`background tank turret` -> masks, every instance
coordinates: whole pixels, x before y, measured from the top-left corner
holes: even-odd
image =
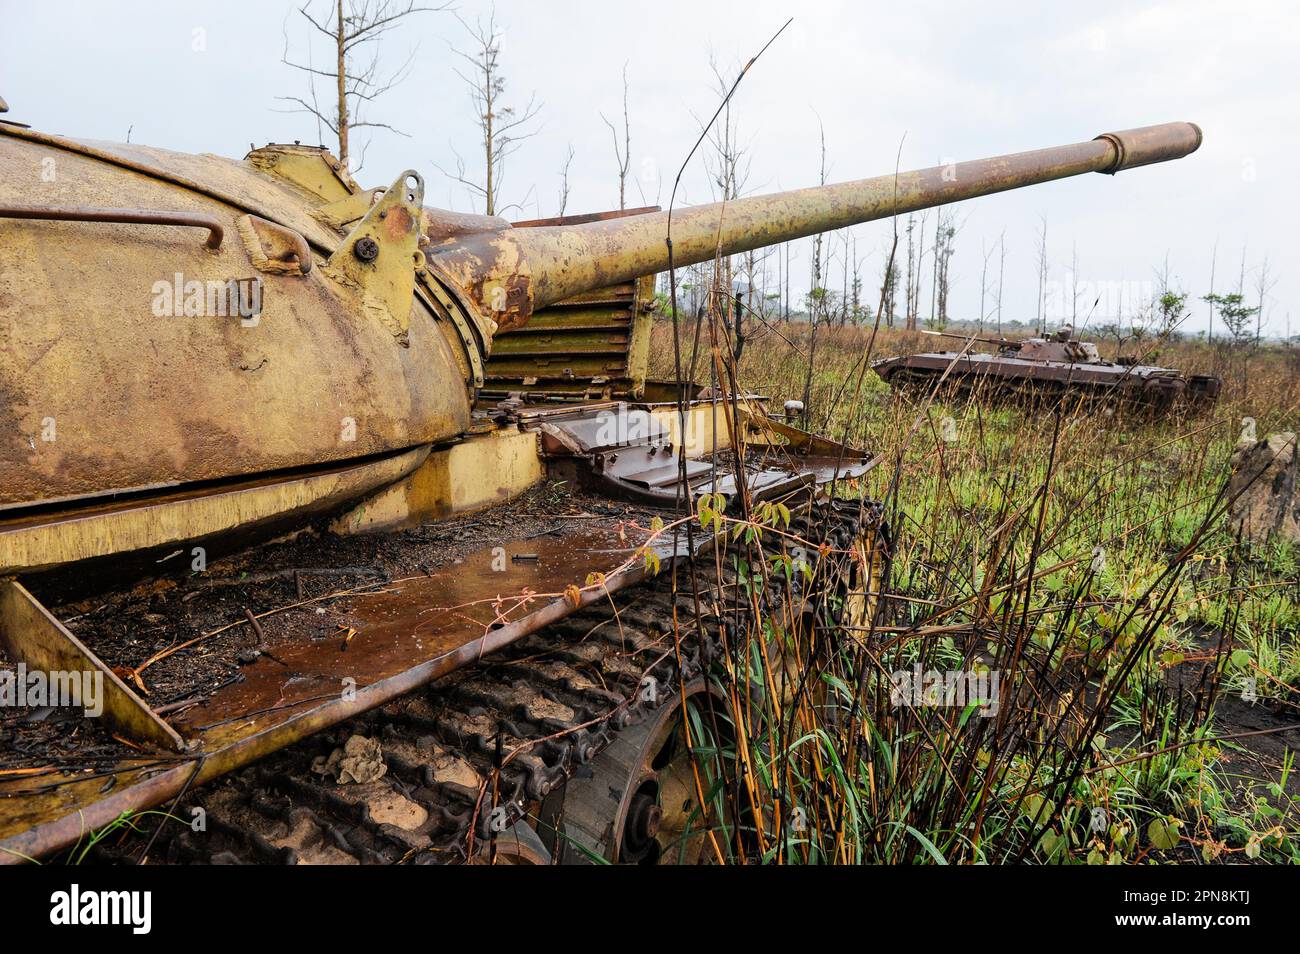
[[[874,361],[873,370],[894,389],[925,388],[941,383],[963,393],[1034,400],[1073,398],[1089,403],[1128,404],[1159,413],[1180,408],[1202,410],[1215,403],[1221,388],[1220,378],[1206,374],[1187,375],[1177,369],[1124,361],[1114,362],[1103,359],[1095,343],[1078,339],[1068,327],[1051,336],[1014,340],[928,331],[923,333],[967,341],[962,349],[908,354]],[[975,343],[996,346],[996,353],[977,352],[970,349]]]

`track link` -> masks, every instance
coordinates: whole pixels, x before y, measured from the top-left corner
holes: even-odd
[[[703,674],[719,648],[719,618],[708,608],[697,627],[693,600],[685,593],[673,594],[668,573],[613,602],[590,606],[431,686],[283,750],[190,795],[166,817],[147,815],[136,820],[136,830],[102,839],[91,856],[103,863],[137,862],[151,838],[150,862],[240,864],[464,862],[601,751],[620,729],[642,720],[678,687],[682,670],[689,681]],[[359,735],[386,768],[381,778],[343,785],[321,770],[331,754]],[[682,632],[679,670],[672,623],[675,614]]]
[[[725,629],[738,623],[733,579],[719,588],[708,579],[708,560],[700,563],[700,618],[683,568],[674,594],[671,572],[576,613],[420,690],[271,755],[255,764],[186,795],[180,804],[138,817],[133,825],[98,841],[89,857],[101,863],[242,864],[338,864],[461,863],[478,860],[523,828],[519,823],[608,746],[619,731],[643,721],[687,684],[705,675],[722,648]],[[845,558],[859,525],[858,506],[835,503],[823,512],[828,578],[845,572]],[[346,766],[353,747],[359,754],[353,769],[363,780],[341,782],[325,770],[332,757]],[[382,762],[383,775],[370,778]]]

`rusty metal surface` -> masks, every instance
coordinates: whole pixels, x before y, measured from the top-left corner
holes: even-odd
[[[646,538],[625,526],[587,525],[560,538],[501,541],[507,553],[536,554],[536,560],[508,561],[506,572],[493,571],[494,547],[483,548],[449,569],[391,583],[372,595],[359,596],[327,609],[321,626],[356,630],[344,649],[339,638],[276,644],[274,654],[243,668],[244,681],[217,690],[202,704],[170,716],[167,721],[195,750],[184,761],[127,759],[111,773],[117,784],[106,788],[102,772],[81,782],[75,776],[50,778],[37,774],[0,782],[0,862],[42,856],[76,841],[88,830],[107,824],[122,811],[156,805],[179,793],[186,783],[201,784],[324,728],[389,701],[643,579],[644,563],[638,560],[616,574]],[[588,586],[575,596],[556,596],[597,568],[609,572],[603,586]],[[667,540],[656,545],[665,564],[672,558],[673,544]],[[532,601],[508,599],[508,594],[538,593]]]
[[[565,778],[575,776],[624,731],[678,698],[679,672],[693,681],[721,651],[720,630],[706,602],[703,628],[696,628],[693,599],[662,577],[615,599],[597,602],[430,686],[277,753],[236,774],[223,785],[191,792],[176,813],[184,819],[200,806],[210,821],[204,838],[194,838],[185,825],[163,826],[149,861],[168,863],[463,863],[495,848],[499,865],[513,829],[533,833],[523,822],[497,835],[500,826],[539,811],[539,801],[555,794],[568,802]],[[378,748],[388,769],[383,778],[361,785],[342,785],[312,769],[334,749],[361,736]],[[92,856],[96,862],[137,862],[147,837],[114,843]],[[481,785],[496,777],[495,807],[507,816],[494,829],[489,822],[493,806],[480,807]],[[517,755],[498,770],[495,754],[497,738]],[[675,613],[681,621],[675,643],[670,625]],[[407,810],[397,819],[388,809],[396,804]],[[654,679],[656,693],[643,692],[647,679]],[[567,808],[561,825],[571,834]]]
[[[521,391],[529,395],[565,394],[581,399],[608,399],[611,395],[632,396],[636,374],[631,355],[638,320],[645,314],[635,281],[573,298],[537,311],[526,327],[495,335],[491,357],[485,368],[485,391],[490,395]]]
[[[405,345],[412,310],[417,270],[424,268],[424,258],[419,249],[420,223],[424,185],[422,177],[412,169],[400,174],[349,233],[347,237],[325,264],[323,271],[351,296],[352,312],[369,320],[376,320]]]
[[[1182,123],[1165,126],[1150,126],[1102,134],[1096,138],[1108,141],[1115,147],[1116,156],[1112,167],[1100,171],[1112,174],[1116,172],[1145,165],[1181,158],[1199,148],[1203,138],[1201,129],[1195,123]],[[1169,126],[1179,127],[1172,130]]]
[[[400,342],[386,322],[360,319],[357,297],[319,270],[261,275],[261,309],[254,324],[236,315],[187,314],[187,301],[207,309],[207,295],[186,292],[259,275],[242,242],[226,241],[219,250],[206,249],[185,230],[152,225],[0,219],[0,322],[5,328],[0,359],[0,508],[41,504],[330,463],[437,442],[461,434],[469,425],[469,397],[441,319],[421,303],[408,307],[409,330]],[[260,201],[237,208],[212,196],[98,157],[6,130],[0,141],[0,203],[64,207],[120,205],[216,219],[228,232],[247,210],[292,229],[313,244],[327,230],[307,214],[277,215],[272,196],[287,210],[295,199],[286,187],[241,164],[208,157],[184,157],[181,170],[225,177]],[[45,159],[56,163],[57,177],[43,182],[39,172]]]
[[[737,624],[730,610],[724,625],[712,599],[702,599],[700,621],[687,581],[662,575],[612,599],[603,597],[512,643],[481,664],[474,661],[456,674],[267,758],[219,786],[200,790],[194,764],[127,769],[114,793],[102,793],[88,813],[107,816],[109,808],[134,808],[144,796],[161,803],[193,777],[186,799],[168,811],[188,819],[192,807],[203,807],[211,823],[203,839],[191,839],[186,824],[164,826],[150,861],[217,863],[414,863],[463,861],[474,856],[476,843],[491,837],[488,809],[482,808],[482,781],[495,778],[492,803],[513,819],[546,813],[540,802],[621,736],[678,697],[678,678],[694,681],[721,650],[724,626]],[[814,520],[830,525],[825,544],[812,559],[813,577],[787,606],[800,608],[833,580],[851,582],[851,544],[864,517],[856,503],[824,507],[795,517],[801,527]],[[319,763],[334,747],[365,739],[382,758],[389,772],[371,783],[341,785],[321,776]],[[155,825],[146,822],[141,838],[109,838],[93,861],[138,861]],[[39,831],[48,840],[26,846],[42,852],[71,822],[67,819]],[[494,753],[501,737],[512,757],[497,775]],[[723,573],[723,588],[739,585],[734,569]],[[410,811],[399,821],[389,812],[395,802]],[[0,844],[0,853],[19,850],[13,839]],[[659,692],[645,694],[646,677],[654,679]]]
[[[505,226],[499,220],[419,210],[419,178],[366,197],[320,149],[269,146],[241,162],[124,145],[81,143],[0,124],[0,203],[68,208],[116,205],[207,217],[245,240],[210,249],[155,223],[0,220],[0,433],[0,510],[15,508],[14,529],[30,530],[57,506],[77,505],[53,515],[60,535],[84,515],[122,516],[102,495],[170,492],[214,497],[233,483],[383,460],[457,440],[471,429],[470,402],[494,333],[521,328],[537,309],[659,272],[667,266],[667,213],[653,212],[576,223]],[[349,634],[339,639],[290,634],[196,704],[169,712],[166,721],[196,752],[179,758],[124,756],[106,772],[17,775],[0,781],[0,861],[47,854],[128,811],[148,807],[447,674],[644,578],[643,533],[597,520],[546,539],[508,539],[475,551],[453,567],[407,577],[323,606],[321,626]],[[678,211],[671,218],[677,266],[896,214],[1091,171],[1106,172],[1184,155],[1199,146],[1199,129],[1175,123],[1036,152]],[[861,476],[871,463],[863,453],[719,407],[693,408],[684,427],[671,409],[606,405],[652,425],[640,437],[603,437],[580,420],[521,413],[516,423],[554,437],[551,462],[611,492],[663,503],[675,498],[680,445],[691,455],[688,492],[735,489],[738,474],[758,495],[804,495],[816,484]],[[174,279],[223,285],[259,271],[265,288],[257,320],[157,312],[152,301]],[[428,502],[450,499],[438,470],[425,466],[409,477],[428,481]],[[525,547],[534,558],[495,568],[501,548]],[[233,529],[252,525],[237,499],[226,514]],[[377,488],[362,479],[336,491],[360,496]],[[10,171],[43,169],[49,159],[59,171],[54,178]],[[665,565],[681,554],[674,543],[658,544]],[[619,340],[631,376],[635,347]]]
[[[648,527],[596,520],[558,534],[506,540],[472,552],[446,568],[401,579],[325,606],[312,631],[336,632],[336,638],[298,637],[275,643],[273,651],[240,668],[241,681],[219,687],[198,704],[170,715],[167,721],[194,751],[193,762],[124,760],[108,773],[117,781],[106,796],[101,772],[88,779],[62,778],[53,788],[42,774],[0,784],[0,855],[34,856],[56,850],[126,810],[147,807],[177,794],[188,783],[197,784],[232,770],[339,721],[383,704],[643,579],[646,563],[637,550],[648,541]],[[845,452],[839,461],[815,453],[840,446],[784,427],[786,444],[761,447],[743,469],[757,499],[779,493],[806,502],[811,485],[838,474],[846,479],[864,472],[867,464],[860,452]],[[585,456],[584,467],[594,472],[607,443],[598,412],[541,414],[534,420],[568,419]],[[665,456],[664,439],[673,433],[647,409],[614,404],[602,407],[633,415]],[[734,485],[734,471],[703,461],[696,492]],[[638,499],[670,504],[674,496],[675,466]],[[663,566],[669,565],[685,543],[665,536],[652,544]],[[646,468],[634,469],[620,479],[622,488],[650,482]],[[648,448],[646,441],[616,439],[614,446],[630,456]]]
[[[496,332],[485,372],[483,396],[490,398],[519,393],[527,400],[602,400],[639,397],[644,392],[654,300],[655,275],[580,294],[535,311],[526,327]],[[516,228],[578,224],[658,211],[657,207],[516,223]]]
[[[248,539],[291,529],[293,524],[340,507],[352,500],[407,477],[429,458],[428,447],[417,447],[408,451],[292,475],[271,475],[226,484],[99,502],[68,512],[60,510],[19,511],[0,520],[0,574],[28,573],[179,544],[232,536]]]
[[[616,210],[515,221],[509,224],[516,228],[529,228],[573,225],[618,219],[630,216],[647,214],[661,211],[661,205]]]
[[[282,272],[297,270],[301,275],[310,272],[314,264],[310,248],[303,236],[295,231],[257,216],[249,214],[241,217],[238,221],[239,231],[246,244],[252,264],[261,271]]]
[[[246,163],[208,154],[192,155],[143,145],[80,140],[0,123],[0,139],[26,143],[30,149],[17,155],[31,155],[34,148],[42,158],[53,157],[59,169],[62,157],[75,156],[105,164],[200,195],[245,213],[253,213],[302,233],[317,251],[328,255],[339,245],[339,236],[315,218],[305,198],[306,190],[291,188],[277,175],[253,162]],[[39,173],[9,184],[29,202],[54,183],[41,183]],[[274,147],[278,151],[291,148],[301,153],[303,147]],[[263,151],[258,149],[249,158]],[[18,165],[3,168],[23,168]]]
[[[731,448],[718,445],[706,456],[680,461],[672,429],[648,409],[629,404],[546,416],[540,426],[543,450],[551,461],[549,469],[587,489],[616,498],[670,507],[677,503],[683,473],[687,498],[693,500],[706,493],[720,493],[729,500],[737,494],[742,479],[755,500],[803,494],[810,487],[839,479],[850,482],[862,477],[872,466],[870,455],[742,410],[738,424],[747,434],[739,461]]]
[[[10,437],[0,444],[0,508],[49,503],[324,464],[453,438],[469,428],[469,390],[483,381],[482,362],[494,333],[521,327],[538,308],[660,271],[667,265],[667,212],[647,212],[575,224],[504,227],[496,219],[439,216],[421,213],[413,218],[436,232],[423,247],[429,265],[412,300],[406,273],[388,278],[371,252],[372,234],[343,239],[316,210],[354,199],[360,189],[319,148],[278,146],[255,150],[244,163],[130,145],[81,142],[5,126],[0,129],[0,169],[39,169],[52,160],[59,175],[0,176],[0,203],[59,207],[117,205],[210,217],[225,229],[250,214],[301,237],[314,255],[331,256],[331,268],[266,274],[267,264],[293,257],[274,242],[269,256],[258,242],[206,250],[138,224],[0,221],[0,316],[12,330],[0,352],[0,426]],[[888,215],[1091,171],[1106,171],[1187,154],[1201,139],[1190,123],[1113,134],[1090,142],[862,181],[681,210],[673,214],[675,262],[683,265]],[[588,366],[565,370],[599,380],[602,361],[613,376],[614,348],[635,393],[639,360],[636,333],[551,328],[551,347],[582,357]],[[242,282],[259,269],[265,273],[258,322],[188,315],[188,288]],[[524,340],[504,338],[501,360],[538,360]],[[156,311],[164,293],[184,301]],[[592,334],[609,338],[592,347]]]
[[[673,262],[682,266],[898,214],[1090,172],[1110,172],[1148,162],[1163,161],[1187,155],[1200,145],[1201,131],[1191,123],[1171,123],[1074,144],[821,187],[734,200],[672,212]],[[474,298],[505,329],[523,326],[533,310],[580,293],[667,269],[668,213],[661,212],[581,225],[513,229],[458,237],[430,248],[431,260]]]

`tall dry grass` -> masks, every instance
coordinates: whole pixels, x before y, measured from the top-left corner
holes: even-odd
[[[1300,667],[1294,648],[1300,602],[1295,553],[1286,546],[1248,549],[1232,535],[1224,519],[1230,456],[1244,415],[1256,418],[1261,432],[1295,424],[1300,388],[1294,353],[1280,348],[1247,352],[1182,342],[1164,345],[1147,359],[1224,376],[1225,392],[1212,414],[1154,420],[1056,407],[1011,407],[991,394],[898,396],[864,367],[864,359],[935,348],[933,337],[887,329],[819,330],[808,405],[810,427],[876,454],[881,462],[848,497],[880,501],[894,540],[891,573],[870,586],[886,598],[882,614],[851,633],[842,627],[844,592],[826,592],[831,564],[844,565],[845,549],[830,542],[830,520],[788,525],[768,508],[734,508],[725,518],[735,537],[718,599],[735,607],[728,659],[715,675],[736,724],[721,743],[696,742],[712,787],[698,824],[714,831],[725,859],[791,862],[1046,862],[1129,863],[1150,860],[1296,859],[1296,817],[1285,764],[1276,778],[1246,781],[1227,777],[1222,755],[1236,743],[1215,727],[1219,700],[1250,680],[1276,709],[1295,714]],[[775,406],[805,396],[808,326],[787,325],[751,338],[738,365],[729,366],[719,327],[704,327],[696,381],[765,393]],[[944,692],[901,693],[906,673],[939,674],[998,677],[997,698],[945,704]],[[672,378],[672,328],[663,322],[655,330],[656,376]]]

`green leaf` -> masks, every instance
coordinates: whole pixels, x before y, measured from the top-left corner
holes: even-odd
[[[1029,820],[1036,825],[1046,819],[1047,800],[1040,795],[1033,794],[1025,797],[1022,806],[1022,811]]]
[[[1175,819],[1155,818],[1148,826],[1146,830],[1147,836],[1151,845],[1158,850],[1169,850],[1175,847],[1180,839],[1179,828],[1182,823]]]

